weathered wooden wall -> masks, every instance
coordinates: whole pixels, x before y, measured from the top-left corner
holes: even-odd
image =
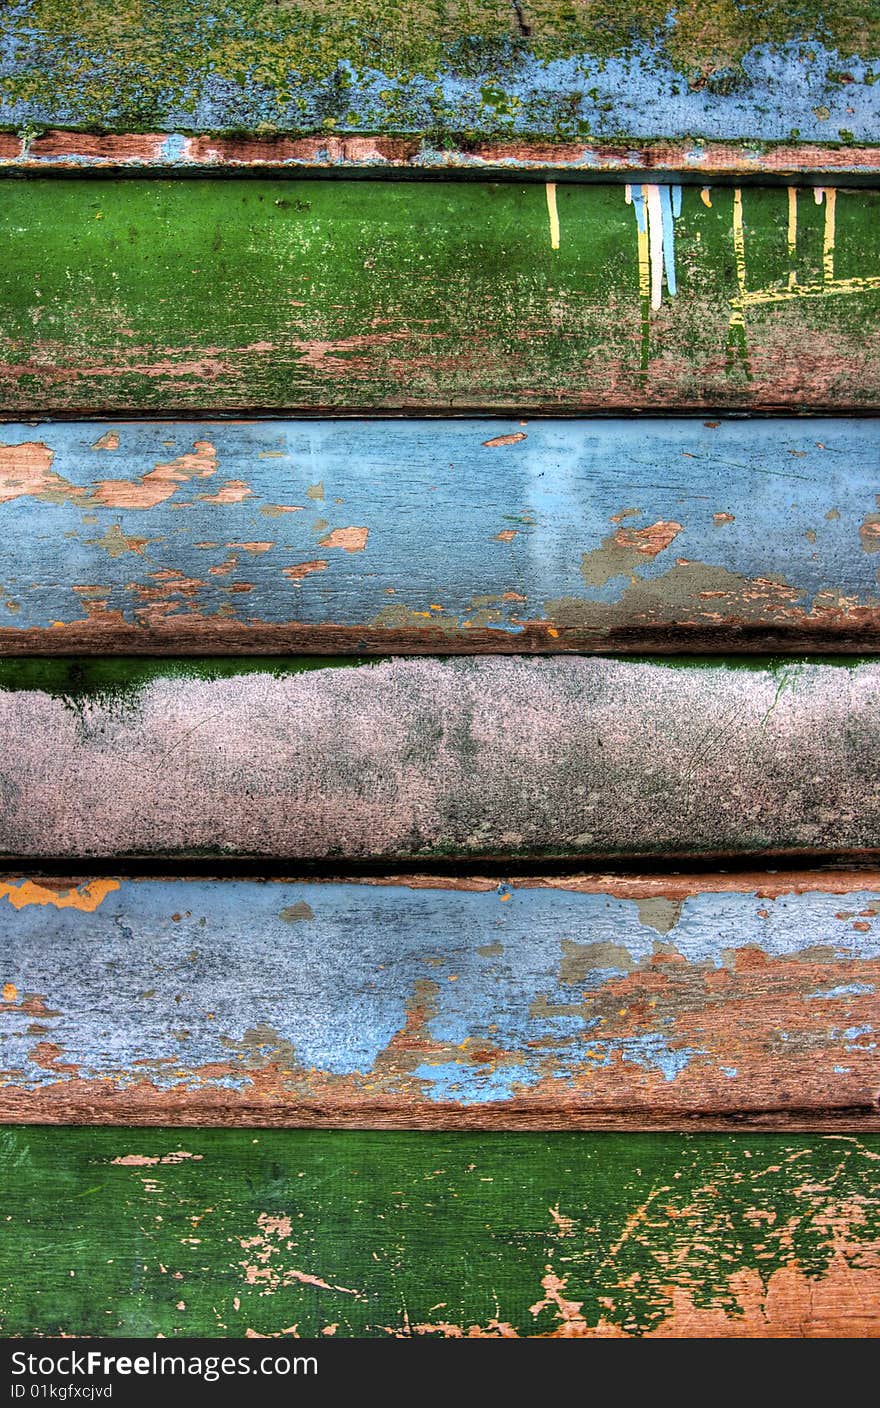
[[[29,1122],[144,1123],[559,1129],[725,1127],[880,1129],[876,1092],[880,965],[880,872],[622,879],[576,877],[524,882],[402,880],[360,884],[104,879],[62,883],[16,877],[0,882],[0,1119]]]
[[[319,661],[179,662],[0,661],[0,725],[5,747],[0,763],[0,852],[10,856],[219,855],[343,858],[430,856],[628,855],[875,851],[880,847],[880,788],[875,764],[880,736],[880,664],[642,662],[588,658],[522,660],[479,657],[454,660],[403,659],[317,668]]]
[[[877,409],[880,405],[877,311],[880,306],[880,192],[679,187],[261,179],[116,181],[58,177],[7,183],[0,208],[0,393],[6,414],[359,410],[610,412],[629,409]]]
[[[62,423],[0,426],[0,648],[7,653],[280,651],[331,652],[634,650],[875,649],[880,645],[880,428],[871,419],[723,421],[650,419],[590,421],[326,421]]]
[[[869,2],[564,4],[559,0],[192,0],[11,1],[0,16],[0,847],[14,873],[0,880],[0,1117],[29,1127],[0,1129],[0,1332],[7,1335],[498,1337],[880,1337],[877,1098],[880,665],[862,657],[878,649],[880,310],[880,23]],[[378,1126],[385,1132],[279,1131],[277,1124]],[[181,1123],[254,1126],[171,1133]]]
[[[190,1131],[8,1128],[0,1134],[0,1173],[4,1188],[4,1233],[0,1246],[0,1324],[3,1334],[266,1336],[453,1337],[874,1338],[880,1335],[878,1136],[657,1136],[366,1134],[338,1132]]]

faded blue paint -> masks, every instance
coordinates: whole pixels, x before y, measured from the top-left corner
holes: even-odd
[[[541,1079],[540,1072],[518,1063],[501,1066],[488,1065],[484,1068],[473,1068],[462,1062],[451,1061],[436,1064],[422,1063],[412,1073],[414,1078],[424,1083],[426,1095],[433,1101],[456,1101],[467,1104],[507,1100],[519,1090],[527,1090]]]
[[[160,159],[163,164],[174,165],[181,163],[185,158],[187,146],[187,138],[181,134],[171,134],[163,141],[160,151]]]
[[[877,507],[880,424],[870,419],[721,421],[711,428],[701,419],[592,421],[272,421],[249,423],[76,423],[0,426],[0,446],[42,441],[55,452],[50,471],[84,492],[79,502],[52,503],[22,496],[0,504],[0,627],[20,629],[83,618],[82,585],[96,587],[103,604],[130,624],[143,623],[146,606],[137,589],[156,590],[156,572],[173,572],[198,585],[185,595],[168,590],[173,619],[184,621],[189,610],[246,622],[358,625],[392,624],[394,611],[425,613],[409,623],[463,629],[465,621],[516,635],[525,621],[553,621],[559,599],[611,604],[620,600],[635,573],[646,585],[668,574],[679,557],[752,580],[772,577],[793,587],[792,606],[807,611],[825,591],[855,604],[878,604],[877,555],[864,551],[858,528]],[[89,499],[98,481],[133,479],[193,449],[195,441],[208,441],[218,450],[215,473],[179,484],[171,498],[151,509],[104,508]],[[683,525],[668,548],[612,575],[601,587],[585,585],[581,561],[618,531],[612,517],[633,509],[619,524],[628,532],[665,520]],[[365,551],[351,552],[320,546],[327,533],[349,525],[369,528]],[[237,504],[205,503],[228,480],[245,480],[252,494]],[[145,544],[112,556],[100,542],[115,532]],[[284,576],[284,569],[317,560],[328,564],[297,582]],[[111,430],[120,436],[117,451],[94,450],[95,443]],[[502,435],[525,435],[515,444],[487,449],[482,442]],[[243,542],[271,542],[270,551],[255,554],[234,546]],[[309,498],[308,487],[323,484],[323,499]],[[245,595],[231,590],[240,581],[252,585]],[[279,503],[298,511],[271,516]],[[217,574],[233,555],[238,565]]]
[[[875,990],[874,984],[860,983],[852,983],[835,986],[831,988],[816,991],[806,995],[810,999],[835,999],[845,996],[867,995]]]
[[[647,222],[644,197],[640,186],[634,186],[632,189],[632,199],[634,207],[638,232],[642,234],[646,233],[647,227]]]
[[[429,1100],[457,1099],[467,1103],[507,1099],[549,1075],[564,1082],[613,1063],[660,1072],[671,1084],[703,1050],[676,1040],[670,1018],[658,1014],[655,1025],[637,1036],[606,1036],[584,1004],[662,947],[694,967],[720,968],[732,962],[731,949],[758,948],[771,960],[823,947],[843,961],[880,958],[880,922],[869,932],[855,931],[840,909],[878,909],[878,894],[786,894],[773,899],[745,892],[704,892],[685,899],[671,929],[653,927],[644,902],[545,887],[471,892],[368,884],[126,881],[93,912],[30,906],[17,910],[0,899],[0,983],[14,983],[17,1001],[39,994],[46,1010],[35,1018],[10,1005],[0,1013],[1,1083],[37,1089],[72,1076],[38,1063],[38,1043],[54,1043],[82,1078],[109,1078],[123,1088],[145,1077],[163,1089],[210,1086],[246,1089],[254,1067],[273,1059],[295,1074],[314,1070],[340,1076],[368,1076],[417,1005],[425,1015],[418,1035],[438,1045],[435,1061],[427,1053],[412,1073]],[[592,966],[576,946],[613,943],[630,956],[623,968]],[[313,917],[290,922],[281,913],[305,901]],[[870,1026],[850,1026],[835,1034],[849,1042],[871,1031]],[[476,1060],[454,1051],[466,1042],[488,1050]],[[195,1075],[199,1068],[216,1063],[232,1071]],[[868,984],[839,985],[840,995],[867,989]]]
[[[72,78],[70,53],[32,23],[28,0],[7,6],[0,36],[0,124],[13,130],[32,124],[142,129],[145,120],[157,131],[188,132],[281,130],[288,133],[385,131],[393,112],[395,130],[418,134],[465,132],[481,137],[546,135],[558,138],[689,138],[772,141],[797,136],[802,142],[877,141],[880,137],[877,103],[870,84],[878,61],[842,54],[817,42],[754,46],[744,57],[728,85],[693,86],[670,58],[659,35],[654,45],[634,40],[625,55],[602,56],[583,53],[547,60],[536,57],[522,41],[496,39],[482,55],[473,43],[451,44],[438,74],[391,71],[331,58],[326,73],[288,74],[282,88],[259,82],[248,70],[233,78],[213,72],[209,40],[189,73],[167,78],[161,86],[126,56],[123,43],[113,55],[80,46],[79,62],[91,81],[78,83]],[[10,79],[29,71],[40,75],[35,95],[19,98]],[[852,80],[844,84],[835,77],[843,70]]]

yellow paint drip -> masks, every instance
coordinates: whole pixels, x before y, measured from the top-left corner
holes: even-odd
[[[0,899],[7,898],[15,909],[19,910],[31,905],[45,906],[50,905],[58,909],[71,908],[87,913],[94,913],[108,894],[119,889],[119,882],[114,879],[92,881],[79,888],[61,892],[25,879],[18,885],[8,882],[0,882]]]
[[[560,246],[560,229],[556,197],[556,183],[546,183],[546,195],[550,228],[550,244],[552,249],[558,250]]]
[[[645,300],[649,300],[651,291],[649,242],[647,228],[638,230],[637,241],[638,247],[639,285],[640,297]]]
[[[834,258],[836,231],[836,188],[831,187],[826,189],[825,196],[825,215],[823,241],[823,276],[825,280],[830,282],[834,280]]]
[[[4,1001],[10,1002],[14,1002],[19,994],[15,983],[7,982],[2,986],[2,997]]]
[[[712,209],[712,201],[709,187],[703,187],[700,192],[701,202],[708,208]]]
[[[787,191],[788,203],[788,213],[787,244],[789,261],[792,265],[796,258],[797,232],[797,188],[789,187]],[[797,283],[797,274],[793,267],[789,272],[788,283],[789,289]]]
[[[733,202],[733,234],[737,279],[741,298],[746,299],[746,268],[744,230],[742,200],[742,193],[740,188],[735,188]]]

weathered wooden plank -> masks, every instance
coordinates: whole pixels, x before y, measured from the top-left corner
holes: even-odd
[[[215,661],[9,661],[0,663],[0,797],[0,851],[10,856],[223,855],[323,858],[401,858],[417,856],[657,855],[878,851],[880,847],[880,790],[875,763],[880,732],[880,664],[656,663],[593,658],[527,659],[472,657],[458,660],[412,659],[320,669],[316,662]]]
[[[351,1132],[186,1131],[30,1128],[3,1131],[0,1141],[5,1220],[0,1252],[2,1334],[221,1336],[457,1337],[874,1338],[880,1336],[879,1217],[877,1179],[880,1137],[732,1136],[355,1134]]]
[[[15,878],[0,882],[0,1119],[25,1122],[559,1129],[737,1127],[880,1130],[876,1093],[876,1050],[880,1016],[880,871],[861,874],[567,880],[523,883],[410,881],[350,884],[92,879],[78,883]]]
[[[670,11],[663,4],[572,5],[562,0],[466,0],[392,0],[365,8],[358,0],[305,0],[281,6],[270,0],[192,0],[185,8],[94,0],[85,8],[68,0],[20,0],[6,6],[0,31],[0,122],[7,130],[49,125],[127,132],[143,130],[326,133],[410,132],[427,136],[435,149],[462,137],[539,136],[552,139],[689,137],[835,142],[880,141],[880,124],[872,85],[880,52],[880,27],[872,4],[840,0],[811,0],[794,8],[750,3],[734,7],[686,0]]]
[[[0,426],[0,649],[8,653],[275,651],[377,652],[619,650],[876,649],[880,644],[880,591],[878,587],[880,427],[873,419],[706,421],[471,421],[184,423],[66,423]]]
[[[829,146],[814,142],[632,141],[477,141],[433,147],[422,138],[397,135],[295,137],[260,134],[241,136],[135,132],[115,134],[26,128],[15,134],[0,133],[0,172],[54,173],[100,171],[173,173],[256,171],[322,174],[469,177],[512,179],[599,181],[614,179],[648,181],[666,178],[687,184],[738,182],[819,186],[876,184],[880,175],[880,146],[849,143]]]
[[[9,182],[0,210],[0,391],[7,414],[67,412],[307,410],[319,409],[585,411],[731,408],[868,409],[880,406],[877,312],[880,305],[880,192],[727,188],[702,193],[695,187],[303,180],[269,179],[111,181],[90,177]]]

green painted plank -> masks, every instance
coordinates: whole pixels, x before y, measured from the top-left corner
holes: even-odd
[[[6,1337],[35,1333],[105,1336],[467,1336],[880,1338],[880,1201],[877,1180],[880,1138],[793,1136],[383,1135],[328,1132],[188,1131],[31,1128],[0,1134],[4,1221],[0,1253],[0,1327]]]
[[[733,408],[866,409],[880,406],[880,365],[876,334],[880,301],[880,192],[789,193],[769,188],[699,190],[677,187],[564,186],[283,180],[104,181],[92,178],[9,182],[0,209],[0,393],[6,413],[277,410],[588,411]]]
[[[880,794],[874,782],[880,729],[880,663],[642,661],[581,657],[401,659],[315,670],[313,661],[70,660],[0,661],[0,797],[0,853],[22,857],[217,855],[372,860],[449,856],[577,856],[872,852],[880,850]]]
[[[0,35],[0,123],[10,129],[50,125],[124,131],[337,133],[403,132],[424,135],[435,150],[463,137],[619,138],[708,137],[761,140],[878,141],[880,126],[871,87],[880,55],[880,27],[871,0],[804,0],[795,7],[774,3],[685,0],[673,9],[659,0],[574,5],[562,0],[381,0],[367,8],[357,0],[300,0],[294,5],[262,0],[191,0],[183,10],[171,0],[158,0],[146,7],[128,0],[14,0],[6,5]]]
[[[15,877],[0,884],[0,1119],[20,1122],[484,1129],[723,1128],[880,1131],[875,1095],[880,971],[880,871],[569,878],[508,883],[471,879],[337,883],[93,878],[79,883]]]

